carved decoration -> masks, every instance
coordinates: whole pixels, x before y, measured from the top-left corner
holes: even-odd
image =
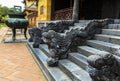
[[[49,31],[42,34],[43,36],[43,41],[47,44],[50,51],[51,57],[46,61],[48,61],[48,65],[51,66],[56,66],[57,65],[59,60],[62,59],[67,58],[68,54],[68,52],[73,50],[78,43],[76,40],[78,40],[77,36],[81,37],[80,38],[79,40],[83,42],[81,38],[83,38],[83,39],[87,36],[86,33],[82,33],[82,31],[79,35],[79,32],[77,30],[69,33],[65,36],[62,36],[58,33],[52,30],[49,30]],[[80,43],[79,43],[79,44],[83,45]]]
[[[33,47],[38,48],[39,46],[39,44],[43,43],[42,39],[41,38],[43,32],[48,32],[49,30],[53,30],[60,33],[65,32],[63,31],[69,29],[69,26],[73,26],[74,25],[74,21],[61,21],[59,22],[54,23],[50,23],[45,27],[37,28],[35,27],[28,30],[30,37],[29,42],[33,42],[34,42]],[[33,41],[33,40],[34,40],[35,41]]]
[[[38,45],[44,43],[42,39],[41,40],[42,34],[42,29],[36,28],[31,28],[33,29],[29,29],[28,32],[30,36],[29,41],[30,42],[34,42],[33,45],[34,48],[38,48],[40,46]]]
[[[88,67],[88,71],[90,75],[93,80],[94,81],[120,81],[120,58],[117,56],[115,56],[111,54],[106,54],[102,55],[102,53],[100,57],[100,55],[93,55],[89,56],[88,60],[89,66]]]
[[[77,46],[84,45],[86,44],[86,40],[91,39],[93,38],[95,34],[100,33],[101,33],[101,29],[107,25],[109,23],[110,23],[111,20],[109,19],[105,19],[103,20],[95,20],[90,22],[84,29],[79,30],[75,29],[77,30],[74,29],[67,33],[66,34],[65,36],[62,36],[56,32],[52,30],[51,30],[47,32],[43,33],[43,41],[48,45],[50,52],[51,56],[49,60],[48,58],[48,65],[51,66],[56,66],[59,60],[64,58],[61,57],[66,56],[65,58],[67,58],[69,51],[77,51],[76,48],[77,50]]]
[[[67,8],[55,11],[54,15],[52,19],[55,20],[67,20],[72,19],[72,14],[73,8],[71,7],[69,8]]]

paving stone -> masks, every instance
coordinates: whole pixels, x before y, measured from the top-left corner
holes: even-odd
[[[40,69],[38,67],[30,53],[26,46],[26,43],[6,43],[8,44],[1,42],[0,45],[0,81],[47,81]],[[7,27],[6,29],[0,29],[0,31],[3,31],[0,34],[0,41],[4,40],[2,39],[4,38],[8,38],[6,37],[10,38],[11,36],[12,35],[7,36],[9,35],[6,35],[7,30],[8,31]],[[24,37],[19,35],[18,37],[21,36],[19,37]],[[25,74],[24,75],[24,76],[21,75]],[[28,75],[25,75],[26,74]]]
[[[10,79],[0,77],[0,81],[11,81],[13,80],[8,80]]]

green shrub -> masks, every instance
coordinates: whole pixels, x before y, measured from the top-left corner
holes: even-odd
[[[8,26],[4,23],[0,23],[0,28],[5,27],[6,27]]]

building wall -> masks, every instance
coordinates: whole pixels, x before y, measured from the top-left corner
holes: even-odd
[[[43,21],[44,20],[48,20],[46,21],[51,20],[51,0],[39,0],[38,5],[38,15],[37,19],[38,21],[42,20]]]
[[[28,17],[29,24],[29,28],[30,27],[36,26],[36,16],[32,16],[34,17]]]
[[[31,11],[34,9],[30,10],[27,10],[28,8],[31,9],[30,5],[32,5],[34,1],[35,4],[37,0],[25,0],[26,5],[25,6],[26,19],[28,19],[29,23],[29,27],[37,26],[36,25],[36,20],[37,16],[34,16],[34,13],[37,11]]]
[[[102,18],[120,18],[120,1],[118,0],[113,0],[115,1],[111,0],[105,0],[103,4],[102,13]]]
[[[115,18],[113,19],[118,18],[120,18],[120,0],[84,0],[81,6],[82,6],[82,9],[78,10],[83,12],[79,13],[82,14],[84,19],[96,19],[111,18]]]
[[[84,1],[80,2],[80,6],[79,13],[80,16],[79,19],[94,19],[109,18],[120,18],[120,0],[113,0],[115,1],[111,0],[82,0]],[[52,0],[39,0],[38,5],[38,12],[37,17],[34,17],[34,18],[30,16],[29,21],[30,21],[30,25],[32,26],[35,25],[35,21],[37,26],[38,25],[40,21],[49,21],[51,20],[51,11],[53,6],[52,2],[51,2]],[[57,8],[59,8],[59,5],[58,4],[61,4],[56,0],[54,0],[56,2],[54,5],[55,9],[57,6]],[[26,0],[26,5],[29,5],[33,3],[33,1],[31,0]],[[74,0],[70,0],[72,1],[69,3],[65,3],[68,4],[70,4],[72,2],[73,4]],[[27,15],[31,14],[31,12],[27,12],[26,11]],[[55,11],[56,10],[57,12],[57,9],[56,9],[52,12],[53,14]],[[62,4],[60,6],[64,6],[66,5]],[[55,16],[55,14],[52,15],[53,16]],[[63,18],[65,19],[64,16]],[[69,0],[67,1],[69,2]],[[58,3],[57,5],[56,3],[57,3]]]

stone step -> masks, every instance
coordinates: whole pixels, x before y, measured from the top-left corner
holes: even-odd
[[[57,67],[50,67],[48,66],[46,61],[48,57],[47,58],[47,54],[46,56],[39,48],[34,48],[32,47],[32,43],[29,43],[28,41],[27,45],[32,53],[31,53],[33,56],[35,60],[39,66],[41,70],[42,70],[48,81],[74,81],[70,79],[62,70]]]
[[[109,54],[109,52],[105,51],[103,51],[96,49],[92,47],[86,46],[79,46],[78,48],[78,52],[88,57],[88,56],[93,55],[98,55],[105,54]]]
[[[108,42],[116,44],[119,44],[120,46],[120,36],[107,35],[101,34],[96,34],[95,37],[96,41],[97,40]]]
[[[44,52],[44,54],[45,54],[49,57],[50,56],[48,46],[45,44],[40,44],[39,47],[42,52]]]
[[[119,49],[120,49],[120,45],[115,44],[101,41],[97,40],[87,40],[87,44],[93,47],[98,49],[107,51],[112,53]]]
[[[114,29],[102,29],[102,34],[113,35],[115,35],[120,36],[120,30]]]
[[[87,72],[74,63],[68,60],[60,60],[59,62],[59,66],[67,75],[68,73],[68,76],[72,78],[72,81],[92,81],[91,77],[89,76],[88,72]]]
[[[81,54],[77,53],[69,53],[68,58],[72,61],[76,63],[78,65],[84,69],[86,69],[87,63],[87,57]],[[50,56],[48,46],[46,44],[42,44],[39,46],[42,51],[49,57]]]
[[[76,23],[73,25],[83,27],[87,26],[87,23]]]
[[[64,30],[65,33],[70,32],[72,30],[78,29],[76,30],[84,29],[84,27],[78,26],[73,26],[68,28],[70,29],[68,30]]]
[[[120,24],[109,24],[108,27],[108,29],[120,29]]]
[[[78,53],[69,53],[69,54],[68,58],[73,62],[77,64],[79,66],[85,70],[86,70],[86,66],[88,65],[87,61],[87,57],[82,54]]]
[[[78,26],[84,27],[88,25],[92,20],[80,20],[79,23],[76,23],[73,25]]]
[[[120,19],[114,19],[114,24],[120,24]]]
[[[70,30],[75,29],[84,29],[86,27],[78,26],[73,26],[75,27],[70,27]]]
[[[88,23],[93,20],[79,20],[79,23]]]
[[[71,61],[75,62],[76,64],[78,64],[77,66],[78,66],[79,68],[83,68],[84,70],[86,70],[86,67],[88,64],[87,64],[87,57],[81,54],[78,53],[69,53],[68,57]],[[49,53],[49,50],[48,50],[47,46],[44,45],[40,45],[42,47],[42,49],[45,54],[47,52]],[[73,81],[85,81],[85,80],[79,80],[78,78],[77,80],[73,80],[73,78],[72,79]],[[60,65],[59,67],[61,67],[61,64],[59,64]],[[78,75],[78,76],[81,76],[81,75]],[[61,69],[63,71],[63,69]],[[68,74],[67,72],[66,74]],[[62,61],[62,60],[61,60]],[[59,62],[60,63],[60,62]],[[76,67],[75,67],[76,68]],[[71,76],[70,76],[71,77]],[[76,77],[76,76],[75,77]],[[81,79],[82,79],[82,78]],[[87,81],[87,80],[86,80]]]
[[[103,55],[110,54],[110,53],[106,51],[102,51],[88,46],[78,46],[82,48],[79,49],[81,49],[80,52],[85,55],[86,53],[88,56],[93,55],[97,55],[95,54],[99,55]],[[119,62],[120,60],[120,56],[114,55],[113,55]]]
[[[62,36],[65,36],[67,34],[65,33],[58,33]]]

